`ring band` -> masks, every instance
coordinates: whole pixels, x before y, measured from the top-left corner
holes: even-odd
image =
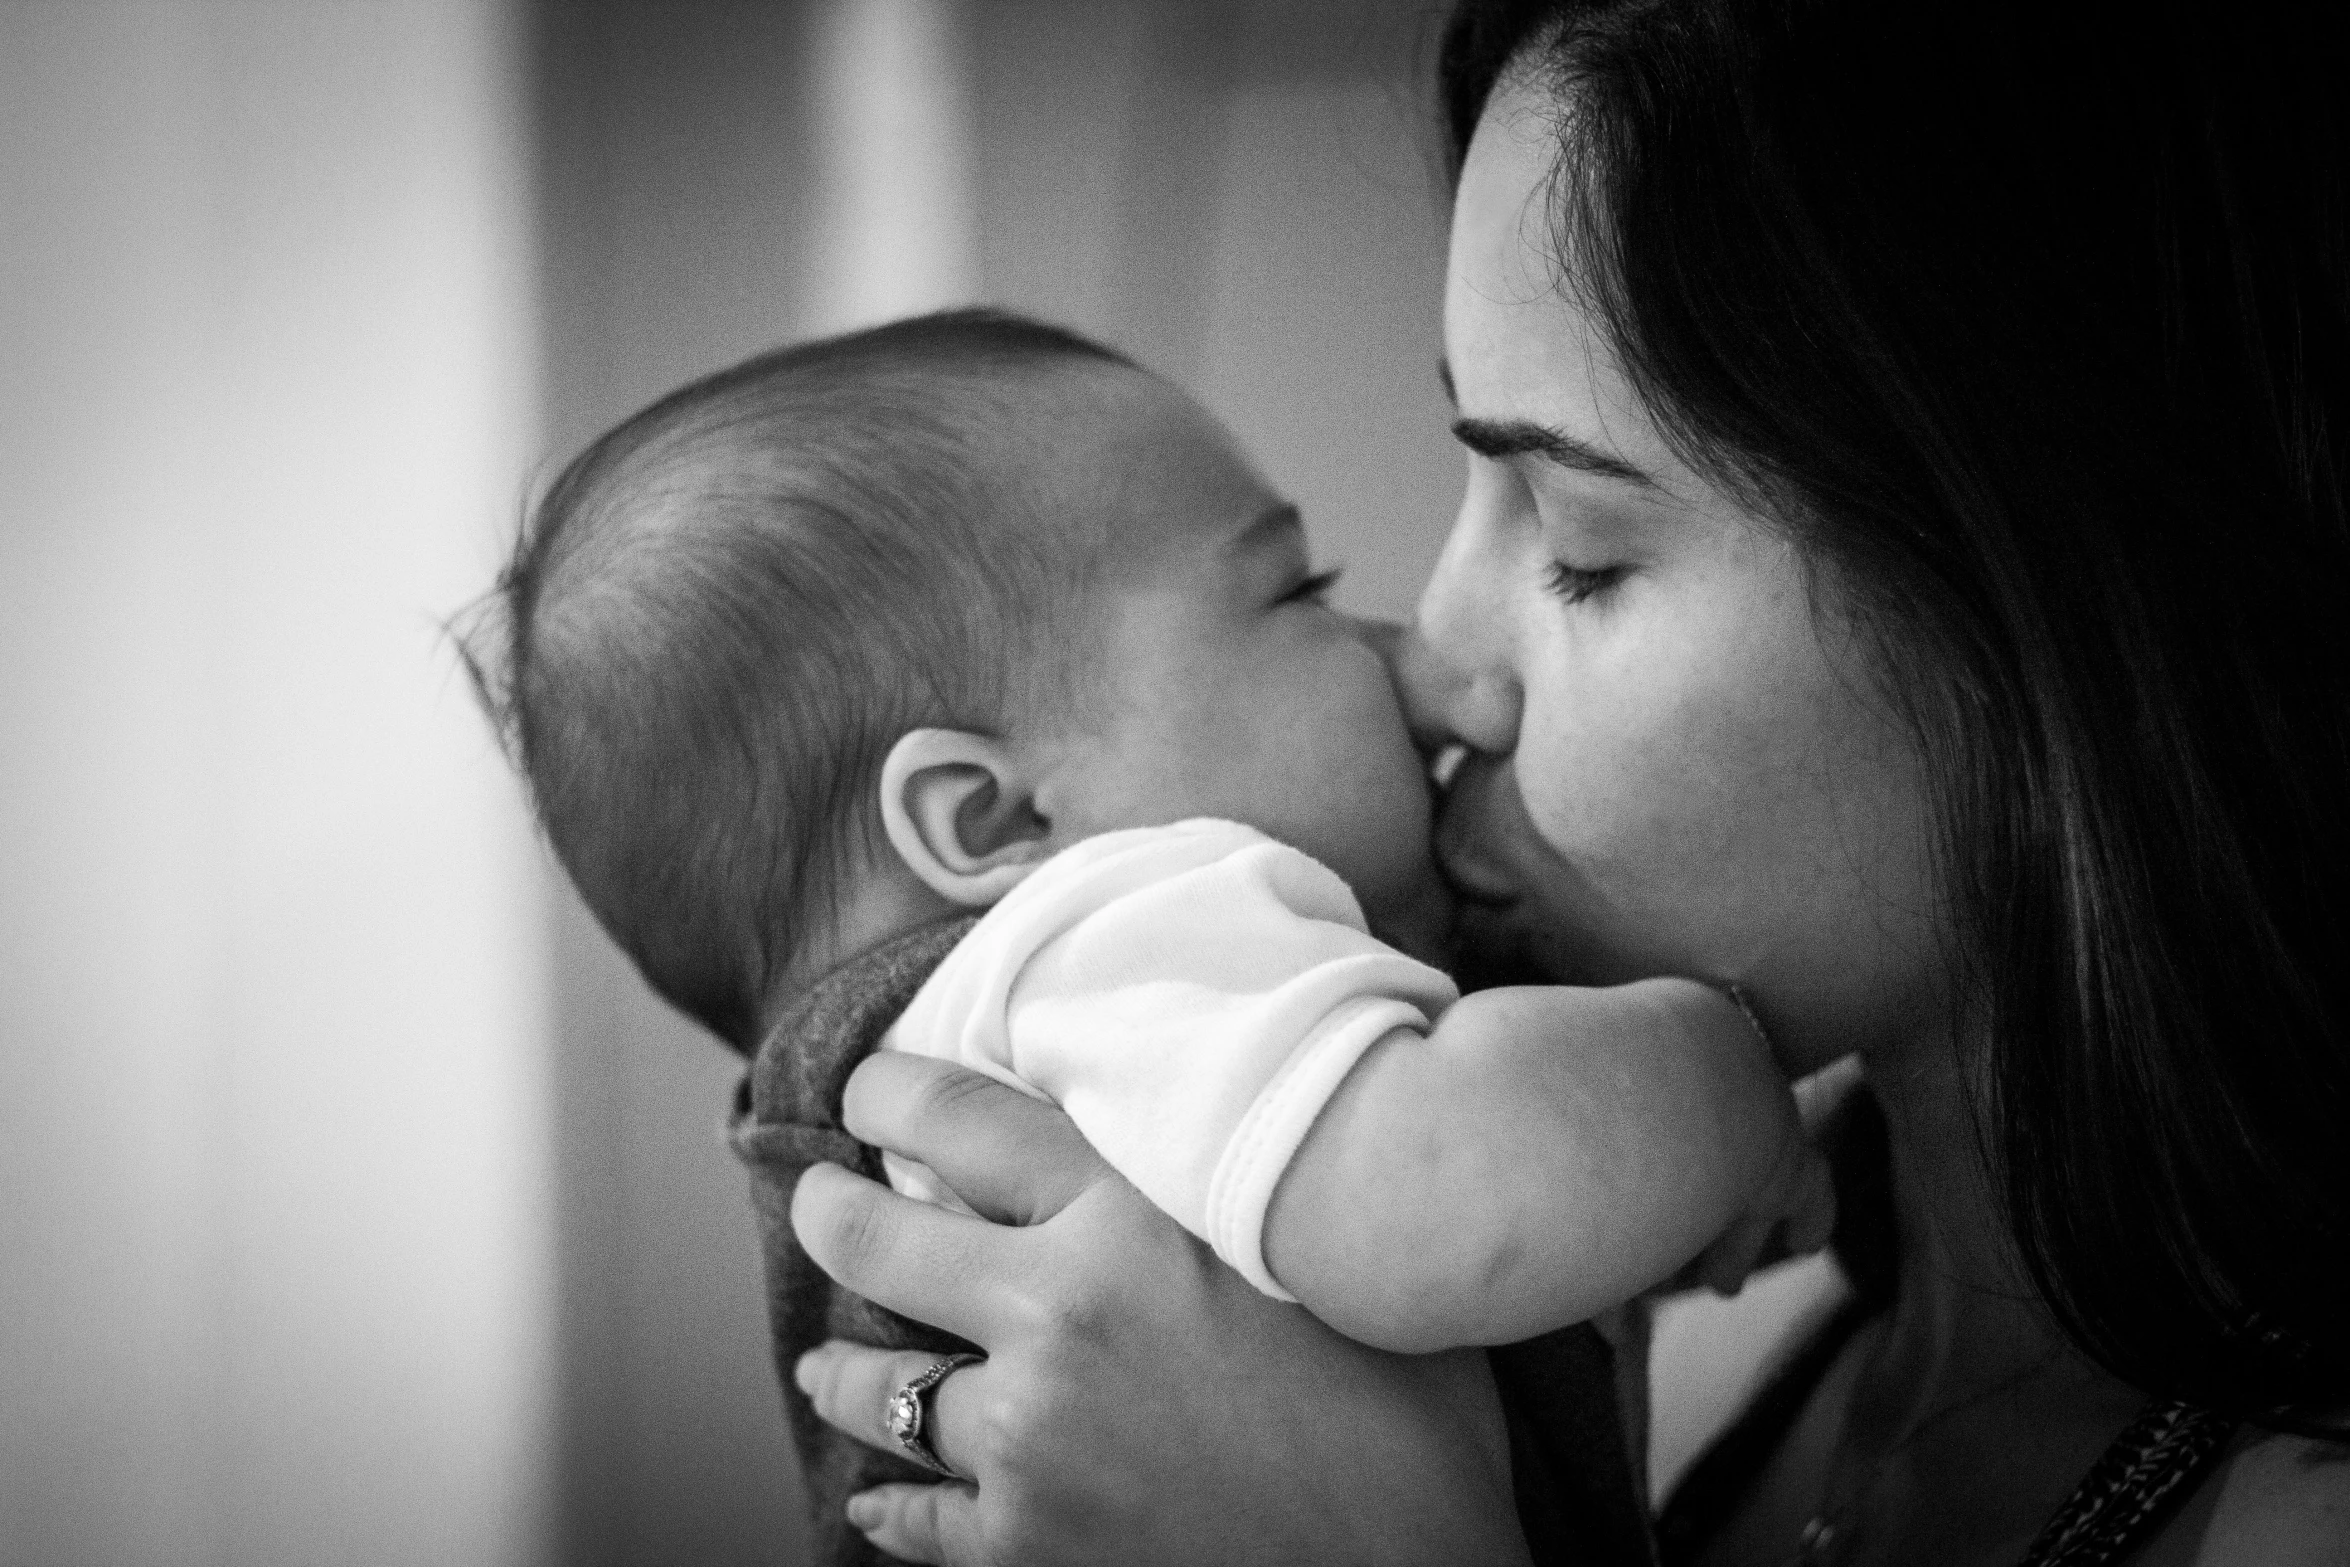
[[[958,1353],[944,1356],[893,1392],[885,1403],[884,1424],[903,1450],[922,1466],[942,1476],[958,1480],[967,1479],[949,1467],[936,1452],[926,1432],[929,1415],[927,1397],[949,1374],[965,1366],[984,1362],[984,1356],[970,1353]]]

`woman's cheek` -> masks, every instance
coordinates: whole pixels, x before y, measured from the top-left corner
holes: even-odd
[[[1554,868],[1542,887],[1549,919],[1585,922],[1574,938],[1625,975],[1707,971],[1730,907],[1721,894],[1742,885],[1746,868],[1737,825],[1756,788],[1736,742],[1670,686],[1634,685],[1530,701],[1516,760],[1525,829]]]
[[[1522,726],[1514,758],[1518,795],[1523,808],[1523,825],[1550,854],[1573,862],[1588,848],[1596,810],[1604,810],[1607,800],[1597,780],[1587,772],[1582,749],[1567,732],[1546,725],[1539,729],[1530,723]]]
[[[1675,769],[1654,767],[1659,737],[1641,721],[1656,717],[1655,706],[1602,684],[1557,682],[1529,685],[1516,753],[1516,769],[1528,825],[1552,852],[1589,872],[1605,867],[1637,875],[1650,855],[1642,820],[1654,816],[1678,786]]]

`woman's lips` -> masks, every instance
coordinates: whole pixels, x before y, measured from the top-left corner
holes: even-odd
[[[1448,808],[1440,821],[1436,837],[1436,859],[1441,875],[1462,902],[1488,908],[1506,907],[1517,902],[1521,892],[1508,871],[1478,850],[1468,812],[1448,800]]]
[[[1519,895],[1515,887],[1494,870],[1472,859],[1464,859],[1448,849],[1439,849],[1438,864],[1442,877],[1460,901],[1486,908],[1503,908],[1515,903]]]
[[[1495,790],[1510,788],[1506,761],[1473,756],[1457,767],[1441,801],[1436,833],[1436,857],[1443,877],[1462,901],[1488,908],[1503,908],[1517,902],[1522,892],[1506,865],[1480,844],[1479,824],[1496,810]]]

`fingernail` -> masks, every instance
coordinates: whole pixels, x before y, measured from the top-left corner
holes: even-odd
[[[845,1506],[850,1523],[861,1531],[871,1529],[881,1521],[882,1509],[879,1499],[868,1492],[851,1497]]]

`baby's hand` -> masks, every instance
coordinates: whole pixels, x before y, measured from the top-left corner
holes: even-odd
[[[1705,1287],[1724,1297],[1736,1295],[1750,1275],[1782,1261],[1816,1252],[1826,1245],[1834,1225],[1835,1199],[1827,1161],[1807,1144],[1789,1160],[1790,1174],[1668,1282],[1661,1293],[1672,1294]]]
[[[1817,1146],[1817,1138],[1861,1078],[1859,1058],[1847,1057],[1791,1085],[1803,1136],[1789,1147],[1778,1174],[1758,1196],[1753,1206],[1675,1275],[1658,1293],[1671,1294],[1706,1287],[1723,1296],[1736,1296],[1749,1276],[1776,1263],[1816,1252],[1828,1243],[1835,1224],[1836,1202],[1830,1167]]]

